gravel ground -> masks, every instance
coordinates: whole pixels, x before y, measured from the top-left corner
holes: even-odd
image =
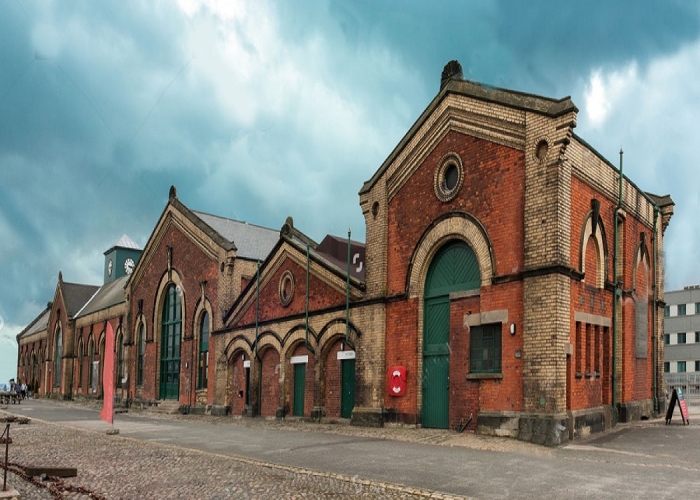
[[[8,481],[20,494],[22,499],[82,498],[127,499],[198,499],[347,498],[388,499],[455,498],[428,491],[382,483],[366,481],[360,478],[320,472],[207,453],[166,445],[60,426],[33,420],[27,425],[11,424],[10,463],[22,466],[33,465],[78,468],[78,476],[60,481],[36,480],[32,483],[12,472],[8,472]],[[378,430],[337,425],[287,421],[286,425],[321,432],[347,432],[379,435]],[[383,428],[390,437],[448,442],[448,433],[411,433],[412,428]],[[259,419],[234,421],[233,425],[284,425],[278,422]],[[155,418],[205,418],[212,422],[211,417],[197,417],[173,415],[160,415]],[[219,423],[233,424],[229,417]],[[482,441],[472,435],[474,443]]]

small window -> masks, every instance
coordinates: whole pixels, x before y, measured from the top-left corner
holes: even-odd
[[[697,361],[696,359],[695,364],[695,372],[700,372],[700,361]]]
[[[470,373],[501,373],[501,323],[497,324],[483,325],[471,328],[470,343]]]
[[[670,362],[664,362],[664,371],[665,373],[669,373],[670,371]]]
[[[664,316],[666,317],[670,317],[670,306],[665,306],[664,311]]]
[[[700,343],[700,332],[695,332],[695,343]]]
[[[696,302],[695,305],[695,314],[700,314],[700,302]]]
[[[677,336],[677,344],[685,344],[686,342],[686,333],[678,333]]]
[[[679,304],[678,307],[678,316],[685,316],[686,314],[686,305],[684,304]]]
[[[664,343],[665,345],[669,345],[670,343],[670,334],[664,334]]]
[[[678,373],[682,373],[686,372],[686,361],[678,361],[677,364],[677,371]]]

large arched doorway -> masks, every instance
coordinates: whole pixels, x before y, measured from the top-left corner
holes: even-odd
[[[422,381],[422,427],[447,428],[449,424],[449,377],[450,355],[449,341],[450,335],[450,293],[480,288],[480,273],[477,258],[471,247],[462,241],[455,241],[447,244],[438,251],[430,265],[427,273],[424,292],[423,376]]]
[[[175,285],[171,284],[167,290],[163,306],[160,354],[160,389],[159,393],[161,399],[177,399],[179,395],[180,361],[181,354],[180,352],[182,321],[182,311],[180,295]]]

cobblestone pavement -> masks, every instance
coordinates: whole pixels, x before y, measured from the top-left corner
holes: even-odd
[[[58,467],[78,467],[78,476],[57,482],[36,480],[34,484],[12,472],[8,472],[8,481],[20,494],[22,499],[68,498],[73,499],[92,498],[88,495],[77,491],[53,494],[48,487],[58,489],[62,486],[82,487],[95,494],[94,498],[117,499],[209,499],[248,498],[252,499],[283,498],[381,498],[392,499],[461,498],[429,491],[346,476],[266,463],[245,458],[224,456],[118,436],[65,427],[34,420],[27,425],[11,424],[10,462],[19,465],[36,465]],[[252,422],[240,421],[235,424],[256,425],[282,425],[254,418]],[[319,431],[342,430],[336,425],[327,425],[314,429]],[[157,418],[211,418],[207,417],[184,417],[177,415],[157,415]],[[294,421],[293,426],[314,428],[314,424]],[[0,417],[10,415],[0,410]],[[397,436],[406,432],[394,432]],[[225,422],[232,423],[229,416]]]

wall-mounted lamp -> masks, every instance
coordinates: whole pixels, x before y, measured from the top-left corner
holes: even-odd
[[[510,326],[510,333],[511,335],[515,335],[516,331],[516,327],[515,323],[511,323]]]

